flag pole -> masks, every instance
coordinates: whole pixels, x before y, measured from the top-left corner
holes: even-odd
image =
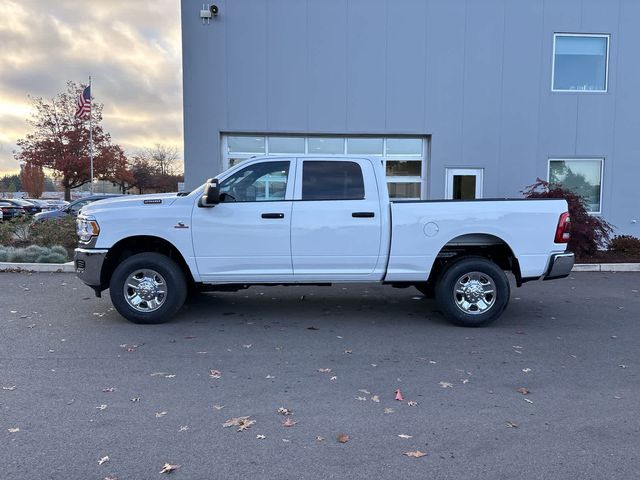
[[[94,192],[93,158],[93,147],[92,124],[92,106],[91,93],[92,95],[91,86],[91,75],[89,75],[89,91],[90,95],[89,102],[90,109],[89,116],[89,130],[90,138],[89,136],[90,148],[90,192],[92,196]]]

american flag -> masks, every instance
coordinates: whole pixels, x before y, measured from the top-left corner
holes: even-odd
[[[77,106],[75,114],[75,117],[83,119],[88,117],[90,113],[91,107],[91,97],[90,86],[86,86],[83,90],[79,96],[77,102]]]

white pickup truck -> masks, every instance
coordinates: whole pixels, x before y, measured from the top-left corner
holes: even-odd
[[[157,323],[166,321],[182,307],[189,289],[234,291],[254,285],[285,285],[377,282],[397,287],[415,287],[427,296],[434,296],[444,317],[461,326],[484,326],[499,317],[508,304],[511,289],[505,270],[513,273],[517,287],[529,280],[567,277],[574,263],[574,255],[565,251],[571,228],[565,200],[389,201],[381,160],[368,158],[301,158],[255,157],[236,165],[190,193],[119,197],[93,203],[83,208],[76,223],[81,246],[74,252],[77,275],[99,295],[109,287],[112,302],[120,314],[135,323]]]

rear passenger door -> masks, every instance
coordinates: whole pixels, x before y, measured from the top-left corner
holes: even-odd
[[[381,215],[379,198],[373,165],[366,159],[299,159],[291,222],[291,246],[294,278],[300,280],[321,280],[325,277],[348,280],[364,279],[374,273],[380,254],[381,238]]]

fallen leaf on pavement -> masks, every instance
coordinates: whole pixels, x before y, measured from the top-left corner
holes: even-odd
[[[156,418],[159,418],[164,416],[168,414],[167,413],[166,411],[161,411],[163,412],[156,412],[155,415]]]
[[[352,350],[350,349],[344,350],[344,353],[347,354],[351,354],[352,352]]]
[[[398,401],[403,401],[404,399],[400,390],[401,389],[396,389],[395,394],[395,400]]]
[[[416,449],[416,451],[411,451],[403,453],[403,455],[410,457],[417,458],[423,457],[427,454]]]
[[[247,349],[252,347],[252,344],[244,344],[242,345],[244,348],[248,348]]]
[[[262,434],[257,434],[256,437],[256,439],[262,439],[260,440],[266,439],[266,436]]]
[[[522,372],[527,373],[529,373],[533,370],[530,368],[524,368],[523,367]]]
[[[453,384],[449,382],[442,381],[438,384],[443,388],[453,388]]]
[[[391,408],[385,408],[384,410],[384,414],[390,414],[394,413],[394,410]]]
[[[331,368],[320,368],[319,367],[318,372],[323,373],[330,373],[332,371]]]
[[[181,467],[179,466],[181,465],[175,465],[167,463],[165,463],[162,469],[159,473],[166,473],[168,474]]]
[[[519,428],[519,424],[510,421],[506,421],[506,423],[507,427],[512,428]]]
[[[185,425],[180,427],[179,432],[188,431],[189,429],[189,427]]]
[[[224,405],[213,405],[213,408],[217,410],[222,410],[224,407]]]
[[[278,408],[277,412],[283,415],[293,415],[293,411],[290,409],[282,407]]]
[[[109,461],[110,460],[109,456],[104,456],[98,460],[98,465],[101,465]]]
[[[528,388],[524,387],[521,387],[517,389],[517,392],[522,393],[520,394],[526,395],[530,393],[530,390]]]
[[[106,409],[107,407],[107,405],[103,404],[97,407],[96,408],[96,409],[101,410],[101,411]]]
[[[411,435],[403,434],[398,434],[398,438],[399,437],[403,439],[409,439],[413,437]]]
[[[237,426],[240,427],[236,430],[239,432],[243,431],[251,427],[251,425],[256,424],[255,420],[250,420],[250,416],[246,416],[242,417],[235,417],[228,420],[223,424],[223,427]]]
[[[340,443],[347,443],[349,440],[349,435],[345,434],[340,434],[339,436],[338,434],[337,441]]]
[[[116,390],[116,388],[114,387],[106,387],[108,388],[103,388],[102,392],[103,391],[105,393],[115,392]]]
[[[177,376],[174,374],[169,374],[164,376],[166,378],[174,378]]]
[[[380,400],[378,395],[373,395],[371,398],[372,401],[378,403],[380,403]]]
[[[2,390],[5,390],[12,391],[16,389],[16,386],[10,386],[6,387],[4,386],[3,385]]]
[[[8,432],[11,433],[16,433],[20,431],[20,428],[16,427],[12,428],[8,428]]]
[[[209,374],[210,378],[218,379],[221,378],[221,373],[219,370],[215,369],[211,369]]]
[[[276,377],[269,374],[264,378],[268,379],[272,379],[276,378]]]
[[[463,384],[466,384],[470,382],[470,380],[468,379],[463,379],[461,380]]]
[[[524,401],[530,404],[533,404],[534,402],[532,400],[525,398]]]
[[[291,427],[295,426],[298,422],[291,419],[292,418],[288,418],[282,422],[282,426],[285,427]]]
[[[365,389],[360,389],[357,391],[368,395],[371,393],[371,392]]]
[[[325,440],[325,437],[319,436],[317,436],[316,439],[316,441],[320,442]]]
[[[360,401],[366,401],[367,399],[366,397],[358,396],[355,398]]]
[[[110,476],[104,477],[104,480],[118,480],[118,477],[113,476],[109,475]]]
[[[332,381],[336,381],[337,380],[337,376],[334,376],[330,377],[331,382]]]
[[[414,401],[411,401],[407,402],[407,405],[410,406],[417,406],[418,404],[418,402]]]
[[[131,398],[130,401],[133,402],[138,402],[140,401],[140,397],[133,397],[135,398]]]

